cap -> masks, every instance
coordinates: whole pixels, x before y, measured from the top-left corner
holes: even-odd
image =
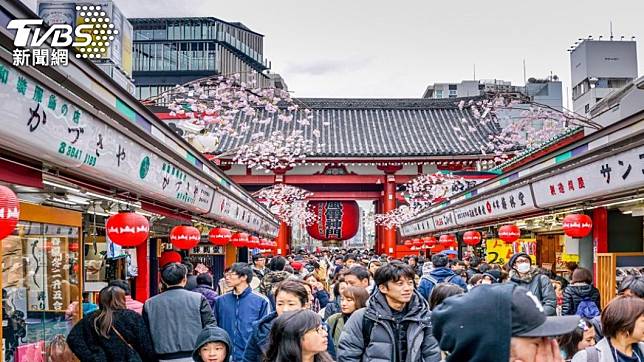
[[[512,295],[511,316],[512,321],[511,326],[511,335],[514,337],[546,337],[563,335],[572,332],[579,325],[580,317],[575,315],[571,316],[553,317],[547,317],[544,312],[544,309],[538,298],[530,291],[522,287],[516,287],[513,291]]]
[[[495,283],[500,283],[501,273],[500,271],[495,269],[491,269],[482,274],[484,275],[482,276],[488,276],[493,279],[491,280]]]
[[[303,265],[302,263],[295,261],[290,264],[290,266],[296,271],[300,271],[302,269]]]

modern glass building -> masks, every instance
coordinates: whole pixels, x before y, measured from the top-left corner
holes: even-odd
[[[200,78],[217,74],[226,75],[240,74],[244,82],[254,75],[261,87],[270,85],[270,78],[263,73],[270,68],[270,63],[263,59],[263,35],[255,32],[240,23],[231,23],[210,17],[200,17],[198,18],[133,18],[129,19],[134,28],[134,76],[136,87],[136,96],[142,99],[153,97],[176,85]]]

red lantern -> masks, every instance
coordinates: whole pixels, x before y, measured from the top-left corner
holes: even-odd
[[[592,229],[592,220],[590,216],[583,214],[572,214],[566,216],[563,221],[563,229],[566,235],[575,238],[582,238],[588,236]]]
[[[456,243],[456,237],[452,234],[443,234],[445,235],[441,235],[439,239],[439,243],[442,244],[451,245]]]
[[[70,252],[78,252],[79,248],[79,243],[77,242],[71,242],[73,243],[69,243],[68,248]]]
[[[200,232],[197,228],[190,226],[175,226],[170,233],[170,240],[175,247],[179,249],[190,249],[196,246],[200,242],[201,236]]]
[[[260,243],[260,239],[256,236],[250,236],[248,242],[247,246],[250,248],[255,248],[259,247]]]
[[[412,240],[408,239],[404,241],[403,244],[404,246],[411,247],[413,246]]]
[[[445,248],[444,244],[436,244],[430,248],[430,251],[433,253],[438,253],[444,250],[445,250]]]
[[[0,240],[11,234],[14,230],[18,222],[20,207],[16,194],[12,190],[5,186],[0,185]]]
[[[225,228],[214,228],[210,230],[208,238],[211,243],[218,246],[224,246],[229,243],[232,237],[231,231]]]
[[[512,243],[520,238],[521,234],[519,227],[513,224],[509,225],[505,225],[499,228],[498,233],[499,238],[505,242],[509,244],[510,243]]]
[[[173,263],[180,263],[182,259],[181,255],[178,252],[174,251],[163,251],[159,259],[159,267],[163,267],[168,264]]]
[[[430,236],[423,238],[423,239],[425,246],[430,247],[431,247],[437,244],[438,242],[436,238],[432,236]]]
[[[412,242],[413,246],[416,247],[420,247],[424,244],[423,243],[420,239],[413,239]]]
[[[463,234],[463,242],[468,245],[474,246],[481,242],[481,235],[479,232],[473,231],[468,231]]]
[[[353,201],[316,201],[308,203],[315,216],[315,220],[312,225],[307,226],[307,230],[310,236],[318,240],[326,241],[333,240],[343,241],[351,238],[356,235],[360,222],[360,211],[357,202]]]
[[[242,247],[246,247],[249,241],[249,235],[245,233],[242,232],[233,234],[231,239],[233,246],[238,248]]]
[[[144,216],[130,211],[125,211],[109,217],[106,223],[106,229],[108,238],[116,244],[125,247],[134,247],[141,244],[147,240],[149,233],[149,222]]]

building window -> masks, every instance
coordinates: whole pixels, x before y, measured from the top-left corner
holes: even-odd
[[[435,90],[435,97],[433,98],[443,98],[443,91],[442,89],[440,90]]]
[[[449,92],[449,98],[453,98],[457,97],[457,92],[456,90],[450,89]],[[451,88],[451,84],[450,87]]]
[[[457,89],[457,85],[455,84],[449,84],[449,90],[452,91],[452,90],[456,91]]]

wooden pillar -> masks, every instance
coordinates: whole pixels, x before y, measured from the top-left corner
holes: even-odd
[[[592,217],[593,219],[593,242],[596,247],[596,253],[608,253],[608,219],[607,209],[604,207],[594,208]]]
[[[135,280],[135,295],[137,300],[143,303],[150,297],[150,272],[151,274],[149,259],[148,257],[149,241],[146,241],[136,247],[136,256],[137,260],[138,274]]]
[[[288,254],[290,250],[290,246],[291,228],[285,222],[280,222],[280,226],[278,235],[276,239],[277,245],[277,250],[276,254],[284,256]],[[272,170],[275,175],[275,184],[286,183],[284,179],[286,172],[292,168],[277,168]]]
[[[386,176],[383,187],[382,208],[383,213],[386,213],[396,208],[396,188],[395,173],[403,168],[401,165],[388,165],[386,166],[378,166],[378,169],[384,172]],[[396,243],[397,232],[395,227],[390,229],[384,228],[383,232],[384,242],[384,252],[391,256],[394,255]]]

